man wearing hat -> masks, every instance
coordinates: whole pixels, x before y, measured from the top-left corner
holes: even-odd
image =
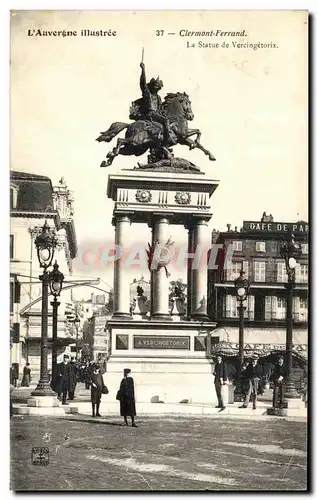
[[[284,365],[284,360],[283,356],[280,356],[272,374],[271,379],[273,383],[273,408],[283,408],[284,386],[284,381],[287,374],[286,368]]]
[[[124,417],[124,423],[128,426],[127,416],[131,417],[132,427],[137,427],[134,421],[134,417],[136,416],[134,381],[131,375],[131,370],[127,367],[124,371],[124,377],[121,382],[120,387],[116,399],[120,401],[120,415]]]
[[[216,393],[218,401],[218,406],[217,404],[216,408],[220,408],[220,411],[222,411],[226,408],[223,401],[222,392],[222,386],[225,385],[228,377],[228,373],[227,366],[222,359],[222,355],[217,355],[217,357],[213,375],[215,376],[214,382],[215,388]]]
[[[65,354],[63,358],[63,362],[58,364],[56,368],[56,377],[55,382],[54,389],[58,394],[58,398],[61,399],[62,394],[62,404],[67,405],[68,403],[66,402],[67,394],[69,387],[69,383],[70,369],[69,365],[70,357],[69,355]]]
[[[258,364],[258,357],[254,356],[246,369],[246,378],[248,381],[248,389],[245,400],[244,404],[239,408],[247,408],[250,401],[252,395],[253,409],[256,409],[257,397],[259,382],[263,374],[262,366]]]

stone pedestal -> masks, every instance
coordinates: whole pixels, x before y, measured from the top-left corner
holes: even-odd
[[[156,399],[168,403],[178,403],[184,400],[194,403],[217,404],[214,386],[213,365],[211,360],[207,358],[205,348],[205,336],[200,335],[200,323],[187,321],[141,321],[123,322],[109,320],[108,325],[111,331],[112,343],[112,354],[107,364],[107,371],[104,377],[105,383],[110,391],[107,398],[110,402],[115,400],[116,394],[122,377],[124,368],[130,368],[136,385],[136,397],[138,402],[150,403]],[[206,326],[211,329],[215,328],[215,323],[208,322]],[[226,395],[225,400],[229,401]]]
[[[21,415],[36,416],[64,416],[65,412],[59,401],[56,396],[35,396],[28,399],[27,405],[18,405],[15,409],[15,414]]]
[[[172,316],[169,310],[169,278],[164,267],[151,268],[151,316],[142,318],[140,304],[136,304],[135,311],[129,317],[129,280],[124,275],[124,262],[116,261],[114,272],[114,316],[108,323],[112,340],[111,356],[107,364],[107,372],[104,377],[110,392],[106,399],[114,401],[125,368],[130,368],[135,382],[137,401],[147,403],[158,401],[165,403],[179,403],[183,401],[216,405],[216,396],[214,387],[213,366],[206,354],[206,334],[215,328],[215,323],[210,322],[207,315],[207,254],[210,248],[208,223],[212,216],[210,198],[220,182],[200,173],[190,173],[173,169],[164,171],[123,170],[117,174],[109,174],[107,194],[114,202],[115,244],[127,246],[129,227],[136,234],[138,223],[146,223],[152,230],[152,237],[145,241],[145,249],[149,241],[165,245],[170,238],[174,239],[174,226],[178,225],[189,228],[189,247],[178,251],[176,255],[188,271],[188,303],[187,320],[183,319],[185,311],[176,312],[178,305],[176,301]],[[197,259],[188,258],[188,252],[197,255]],[[202,321],[205,321],[205,334],[202,336]],[[197,264],[192,268],[193,260]]]

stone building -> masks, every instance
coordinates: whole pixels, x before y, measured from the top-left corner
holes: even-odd
[[[77,249],[77,244],[74,221],[73,197],[66,185],[64,178],[60,180],[57,186],[53,186],[49,177],[23,172],[11,171],[10,178],[10,322],[13,332],[13,341],[11,351],[11,363],[15,363],[20,372],[26,362],[30,363],[34,381],[38,377],[40,366],[41,308],[41,284],[39,280],[40,270],[34,241],[46,221],[58,237],[58,246],[55,251],[54,259],[58,262],[60,270],[65,276],[63,291],[60,298],[60,305],[58,313],[58,352],[63,350],[68,343],[73,342],[65,320],[65,303],[71,300],[71,292],[66,286],[72,274],[72,262],[76,255]],[[50,339],[52,335],[52,310],[49,296],[49,323],[48,334]],[[51,366],[51,355],[49,349],[49,366]]]
[[[222,246],[222,250],[218,250],[222,258],[217,262],[222,265],[216,270],[209,269],[208,290],[208,309],[210,318],[217,322],[217,327],[212,333],[212,342],[225,344],[230,350],[238,347],[238,306],[234,282],[239,275],[242,264],[245,275],[250,281],[250,291],[246,302],[245,319],[245,341],[246,353],[256,347],[265,349],[274,346],[285,349],[286,327],[286,289],[287,275],[284,261],[280,254],[280,248],[290,229],[301,246],[302,252],[296,267],[296,283],[293,304],[293,334],[295,349],[306,355],[307,349],[308,291],[308,237],[309,227],[306,222],[300,221],[293,223],[275,222],[272,215],[268,216],[264,213],[260,221],[244,221],[241,229],[228,227],[228,231],[212,234],[212,244],[218,244]],[[230,262],[224,262],[224,258],[228,251],[231,244],[233,252]]]

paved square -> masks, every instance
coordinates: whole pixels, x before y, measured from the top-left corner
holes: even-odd
[[[124,427],[120,418],[108,417],[97,419],[79,415],[62,418],[13,417],[11,421],[11,488],[15,490],[60,490],[187,490],[307,490],[306,423],[272,419],[240,419],[201,417],[142,417],[137,420],[138,428]],[[32,464],[31,453],[34,447],[49,448],[49,464],[45,467]]]

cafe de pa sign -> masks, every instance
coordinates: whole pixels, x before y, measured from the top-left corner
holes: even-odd
[[[269,233],[287,233],[291,231],[295,234],[309,234],[309,225],[304,222],[293,223],[279,222],[270,222],[248,221],[243,221],[243,231],[246,232]]]

